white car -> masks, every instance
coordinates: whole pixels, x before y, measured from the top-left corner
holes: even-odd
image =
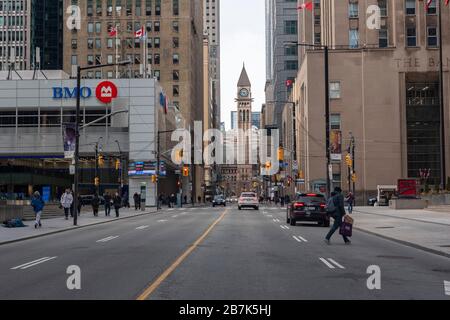
[[[257,196],[256,193],[250,192],[245,192],[243,193],[242,193],[238,201],[238,209],[240,210],[243,208],[254,208],[255,210],[259,210],[259,201]]]

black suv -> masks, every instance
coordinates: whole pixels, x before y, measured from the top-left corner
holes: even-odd
[[[287,214],[287,223],[290,223],[290,225],[295,226],[297,221],[318,222],[320,226],[329,227],[330,225],[330,220],[327,214],[326,209],[326,201],[325,196],[321,194],[311,193],[302,193],[297,195],[296,199],[288,205]]]

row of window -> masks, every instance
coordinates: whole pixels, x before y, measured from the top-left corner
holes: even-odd
[[[99,54],[97,55],[87,55],[87,65],[101,65],[103,62],[103,55]],[[147,58],[149,64],[160,64],[160,54],[148,54]],[[141,64],[140,54],[131,55],[133,54],[126,54],[127,60],[134,61],[134,64]],[[177,66],[180,62],[180,58],[179,54],[175,53],[172,57],[172,63]],[[78,65],[78,55],[72,55],[71,59],[71,63],[73,66]],[[114,55],[106,55],[108,63],[113,63]],[[119,62],[121,59],[120,55],[117,56]]]
[[[143,16],[141,15],[151,16],[153,13],[157,16],[161,16],[162,12],[161,0],[115,0],[114,5],[112,0],[107,0],[106,7],[106,12],[104,11],[103,4],[104,0],[86,0],[86,8],[88,16],[103,16],[105,12],[107,16],[114,16],[119,17],[123,15],[128,16]],[[180,7],[179,0],[172,0],[172,13],[174,16],[178,16],[180,12]],[[72,5],[78,5],[78,0],[72,0]]]
[[[7,10],[8,12],[15,11],[22,11],[27,10],[27,1],[25,0],[13,0],[15,1],[9,0],[0,0],[0,12],[2,11],[6,12]]]
[[[145,21],[145,26],[147,33],[154,31],[155,32],[161,32],[161,21]],[[87,32],[90,34],[94,33],[98,33],[98,34],[102,33],[102,22],[87,22]],[[126,32],[133,33],[138,30],[142,27],[142,22],[138,22],[128,21],[126,25]],[[120,23],[115,23],[111,21],[107,23],[107,32],[109,33],[116,26],[120,31]],[[172,21],[172,31],[175,33],[179,33],[179,21]]]
[[[136,38],[126,38],[123,42],[125,47],[129,49],[137,48],[141,48],[141,40]],[[101,49],[103,42],[101,38],[88,38],[87,41],[87,49]],[[116,40],[109,37],[106,41],[106,48],[110,49],[121,48],[122,46],[122,41],[119,39]],[[161,41],[159,37],[151,38],[146,39],[148,49],[149,48],[156,48],[156,49],[160,48]],[[179,48],[180,42],[178,37],[172,37],[172,47],[176,49]],[[72,39],[71,48],[75,50],[78,49],[78,39]]]

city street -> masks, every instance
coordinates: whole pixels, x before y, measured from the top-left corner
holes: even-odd
[[[229,205],[226,209],[206,207],[199,208],[165,209],[160,213],[141,216],[0,246],[0,299],[201,299],[258,299],[450,299],[445,290],[445,282],[450,280],[449,259],[358,231],[354,232],[352,245],[346,246],[336,232],[330,247],[322,241],[328,229],[316,226],[298,223],[295,228],[286,224],[285,209],[266,206],[257,210],[241,210]],[[70,275],[65,272],[73,264],[81,268],[81,290],[69,290],[65,284]],[[366,283],[369,276],[367,268],[374,265],[381,268],[381,290],[369,290]],[[355,212],[354,217],[357,226],[359,216]]]

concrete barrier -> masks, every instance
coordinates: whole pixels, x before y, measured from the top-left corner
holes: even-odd
[[[21,206],[8,206],[0,205],[0,223],[2,223],[5,221],[12,219],[16,219],[18,218],[23,219],[24,215],[23,208],[25,207]]]
[[[398,210],[417,209],[424,209],[428,207],[428,203],[426,200],[420,199],[395,199],[389,201],[389,205],[390,209]]]

